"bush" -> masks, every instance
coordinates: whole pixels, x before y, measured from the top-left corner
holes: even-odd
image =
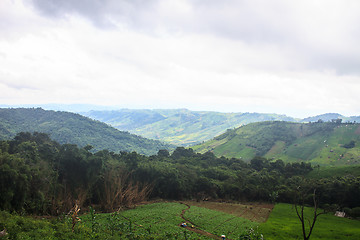
[[[356,207],[352,209],[351,212],[351,217],[358,218],[360,218],[360,207]]]

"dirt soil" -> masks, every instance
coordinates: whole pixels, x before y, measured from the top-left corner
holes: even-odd
[[[224,202],[202,201],[199,202],[195,201],[184,201],[184,203],[190,206],[194,206],[206,208],[227,213],[238,217],[242,217],[256,222],[265,222],[268,218],[274,206],[273,204],[265,203],[232,203]]]
[[[356,129],[355,133],[359,135],[360,135],[360,126]]]

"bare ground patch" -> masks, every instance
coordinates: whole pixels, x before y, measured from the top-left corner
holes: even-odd
[[[359,135],[360,135],[360,126],[356,129],[355,133]]]
[[[264,203],[231,203],[223,202],[201,201],[200,202],[194,201],[184,201],[184,203],[188,205],[193,206],[201,207],[210,209],[227,213],[238,217],[242,217],[256,222],[265,222],[268,218],[273,208],[274,204]]]

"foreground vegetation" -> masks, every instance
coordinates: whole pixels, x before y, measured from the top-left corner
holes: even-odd
[[[242,217],[206,208],[206,201],[203,207],[188,206],[177,202],[159,202],[140,206],[133,209],[110,213],[97,213],[92,207],[86,212],[79,215],[80,219],[73,224],[72,213],[48,219],[27,217],[0,211],[0,229],[6,229],[8,234],[1,239],[150,239],[211,239],[216,236],[226,235],[228,239],[250,239],[283,240],[301,239],[301,225],[291,204],[276,204],[266,223],[254,222]],[[320,215],[311,238],[315,240],[346,239],[360,239],[360,221],[336,217],[331,214]],[[312,208],[306,208],[305,212],[308,217],[312,214]],[[179,225],[184,222],[190,227],[184,228]],[[219,203],[225,207],[228,203]],[[230,208],[236,208],[233,203]]]
[[[228,199],[248,201],[276,201],[292,203],[297,194],[297,190],[300,185],[304,189],[316,188],[322,204],[332,208],[347,209],[349,213],[357,215],[357,211],[351,211],[359,206],[360,192],[360,179],[357,175],[335,176],[314,178],[307,175],[313,170],[310,164],[302,163],[285,163],[280,160],[272,161],[259,157],[254,158],[248,163],[238,159],[217,158],[211,153],[199,154],[190,149],[179,147],[171,154],[166,150],[162,150],[155,155],[149,157],[133,153],[122,152],[118,154],[105,150],[97,152],[91,152],[91,145],[80,149],[76,145],[60,144],[51,140],[46,134],[38,133],[21,133],[12,140],[0,142],[0,209],[25,213],[58,215],[69,211],[76,200],[81,207],[95,205],[100,206],[102,211],[113,211],[123,206],[129,207],[148,198],[156,198],[180,200],[185,199]],[[311,199],[306,199],[306,203],[312,203]]]
[[[273,210],[267,222],[260,226],[260,231],[263,233],[267,240],[279,240],[298,239],[302,239],[301,226],[298,218],[296,215],[294,207],[289,204],[277,204]],[[360,221],[337,217],[332,212],[324,215],[320,215],[318,221],[316,222],[314,230],[311,237],[312,240],[320,240],[339,239],[356,240],[360,239]],[[312,215],[313,208],[305,208],[305,213],[309,220]]]
[[[249,229],[257,224],[243,218],[203,208],[191,207],[186,217],[188,221],[182,218],[182,212],[187,209],[186,205],[179,203],[166,203],[162,202],[140,206],[134,209],[119,212],[100,214],[95,213],[95,210],[91,208],[85,215],[81,215],[74,225],[71,214],[49,220],[45,219],[36,219],[29,217],[25,217],[5,212],[0,212],[0,228],[5,229],[8,234],[5,239],[97,239],[212,239],[212,237],[227,234],[237,239],[243,234],[245,235]],[[184,222],[191,227],[186,229],[179,225]],[[190,224],[190,222],[196,222],[196,226]]]

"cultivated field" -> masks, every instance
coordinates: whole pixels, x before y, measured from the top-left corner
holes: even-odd
[[[75,221],[75,226],[70,215],[59,218],[43,219],[38,218],[24,217],[0,211],[0,230],[6,229],[8,235],[0,239],[142,239],[146,240],[155,239],[219,239],[222,234],[226,235],[228,239],[249,239],[239,237],[252,229],[264,235],[265,240],[281,240],[302,239],[301,232],[301,225],[291,204],[276,204],[274,208],[270,205],[255,203],[243,204],[212,202],[199,202],[187,201],[185,202],[160,202],[141,205],[133,209],[112,213],[97,213],[91,210],[80,216],[81,221]],[[336,217],[331,214],[320,215],[310,240],[318,240],[345,239],[356,240],[360,239],[360,221]],[[311,208],[306,208],[306,214],[311,215]],[[186,227],[181,227],[181,223],[186,223]]]
[[[242,203],[244,204],[236,203],[221,202],[203,201],[198,202],[194,201],[186,201],[183,202],[191,206],[195,206],[203,208],[206,208],[226,213],[239,217],[241,217],[253,221],[261,223],[266,221],[269,216],[274,205],[273,204],[255,203]]]

